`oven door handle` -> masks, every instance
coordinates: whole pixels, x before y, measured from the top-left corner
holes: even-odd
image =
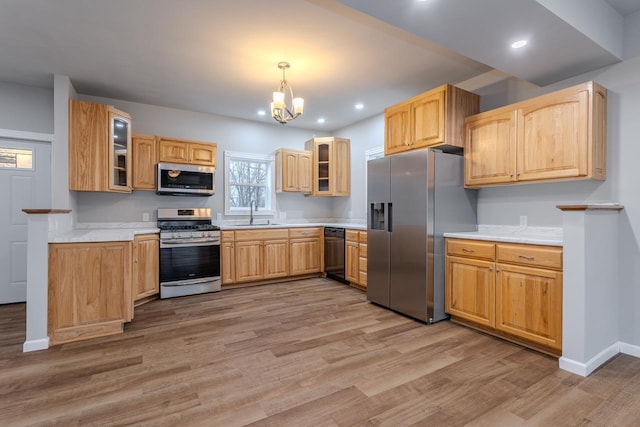
[[[210,240],[203,239],[199,240],[192,240],[186,241],[182,240],[168,241],[160,242],[160,248],[176,248],[185,247],[208,246],[219,246],[220,244],[219,240]]]

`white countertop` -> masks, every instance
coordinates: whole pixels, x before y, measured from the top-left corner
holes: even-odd
[[[152,222],[130,223],[81,223],[77,224],[75,229],[54,234],[49,237],[49,243],[95,242],[118,241],[132,241],[135,235],[144,234],[159,233],[160,230]],[[270,228],[283,228],[316,227],[322,226],[333,227],[337,227],[360,230],[366,230],[367,226],[363,223],[335,223],[323,222],[321,223],[286,223],[264,224],[259,223],[251,226],[247,226],[228,224],[218,224],[222,230],[236,230]]]
[[[49,243],[55,243],[94,242],[117,241],[132,241],[135,235],[146,234],[159,233],[159,229],[155,225],[155,223],[146,222],[144,223],[80,223],[76,225],[76,228],[65,232],[55,234],[49,237]]]
[[[364,223],[335,223],[323,222],[321,223],[278,223],[266,224],[260,223],[252,225],[224,224],[218,224],[222,230],[240,230],[249,229],[272,228],[289,228],[312,227],[335,227],[349,229],[366,230],[368,226]]]
[[[563,241],[562,228],[558,227],[529,227],[486,225],[478,225],[478,231],[472,232],[450,232],[444,234],[444,237],[505,242],[554,246],[563,246]]]

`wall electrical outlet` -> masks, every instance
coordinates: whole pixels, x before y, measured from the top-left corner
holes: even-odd
[[[220,213],[216,213],[216,220],[220,221],[221,219],[222,221],[222,214]]]
[[[520,216],[520,227],[523,228],[527,227],[527,216]]]
[[[142,219],[144,222],[148,222],[150,219],[149,213],[148,212],[144,212],[142,215]]]
[[[286,220],[286,212],[279,212],[279,220]]]

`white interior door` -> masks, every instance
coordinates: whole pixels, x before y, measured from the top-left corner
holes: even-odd
[[[0,304],[20,302],[26,301],[27,249],[27,215],[21,210],[27,208],[51,208],[51,147],[49,143],[12,140],[0,138],[0,192],[3,196],[0,200]]]

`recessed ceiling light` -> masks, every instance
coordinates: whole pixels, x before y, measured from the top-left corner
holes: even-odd
[[[318,123],[322,124],[325,123],[325,119],[323,118],[318,118],[317,120],[317,124]]]
[[[357,103],[356,105],[355,103],[355,109],[358,110],[362,110],[364,107],[365,106],[361,103]]]
[[[263,116],[267,113],[263,110],[258,110],[257,113],[259,116]]]
[[[527,46],[527,40],[520,40],[513,42],[511,45],[512,48],[516,49],[524,47],[526,44]]]

